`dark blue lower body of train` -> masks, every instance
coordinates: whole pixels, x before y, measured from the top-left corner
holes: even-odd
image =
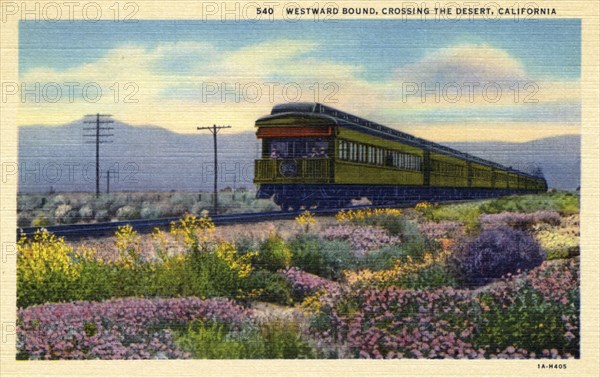
[[[401,186],[379,185],[375,186],[353,185],[316,185],[294,184],[283,185],[279,184],[262,184],[257,193],[257,198],[266,199],[272,198],[276,204],[285,210],[298,209],[302,207],[309,208],[315,206],[319,208],[341,208],[350,205],[353,199],[367,198],[374,205],[414,204],[425,201],[430,202],[491,198],[516,194],[525,194],[536,193],[536,190],[508,189],[461,188],[426,187],[420,186]]]

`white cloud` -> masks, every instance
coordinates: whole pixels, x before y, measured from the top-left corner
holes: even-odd
[[[490,108],[527,115],[527,107],[537,105],[521,103],[529,93],[521,87],[517,103],[511,84],[530,81],[538,86],[534,98],[544,106],[565,103],[577,103],[580,97],[579,82],[560,82],[538,81],[529,75],[521,63],[505,51],[488,45],[456,45],[430,52],[418,61],[389,72],[391,80],[381,81],[367,80],[363,75],[369,67],[322,59],[318,54],[319,44],[313,41],[283,39],[251,45],[232,51],[221,51],[218,46],[204,42],[188,42],[162,43],[152,49],[134,45],[124,45],[109,51],[104,57],[93,62],[63,71],[39,68],[24,73],[20,79],[30,87],[32,83],[96,82],[103,88],[103,97],[97,102],[87,102],[80,95],[72,102],[26,102],[20,106],[19,124],[60,124],[72,121],[90,113],[109,112],[118,119],[133,124],[154,124],[179,132],[193,132],[198,124],[226,123],[235,126],[237,131],[251,130],[257,117],[268,113],[274,104],[294,99],[298,86],[303,94],[296,100],[325,102],[335,107],[376,120],[390,119],[390,125],[405,127],[392,121],[388,115],[418,113],[427,118],[427,112],[439,113],[449,109],[464,108],[465,114],[484,114],[481,109]],[[402,85],[407,82],[420,83],[444,83],[491,82],[500,83],[504,96],[493,104],[482,96],[480,85],[472,102],[463,87],[463,95],[460,102],[447,101],[444,95],[438,103],[430,95],[425,102],[419,93],[407,96]],[[139,90],[132,96],[138,103],[125,103],[124,98],[134,90],[125,88],[126,83],[134,83]],[[498,120],[482,118],[473,122],[496,124]],[[119,83],[119,99],[115,102],[115,83]],[[257,100],[255,88],[261,92]],[[287,84],[288,92],[282,93]]]

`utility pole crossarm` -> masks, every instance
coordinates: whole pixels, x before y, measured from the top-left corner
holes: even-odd
[[[217,126],[215,123],[213,126],[205,127],[197,127],[197,130],[209,130],[213,136],[214,156],[214,181],[213,204],[213,209],[215,216],[218,211],[218,189],[217,185],[218,179],[218,161],[217,154],[217,135],[220,130],[230,128],[232,127],[229,125],[223,125]]]

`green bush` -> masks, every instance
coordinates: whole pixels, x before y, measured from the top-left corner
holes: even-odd
[[[264,341],[265,349],[263,358],[270,359],[300,359],[315,358],[319,357],[317,353],[302,336],[298,323],[281,321],[274,321],[266,323],[260,325],[261,335]]]
[[[237,333],[236,337],[230,337],[231,332],[228,325],[215,322],[207,322],[195,321],[190,324],[187,331],[177,339],[178,346],[183,350],[191,353],[193,358],[202,359],[246,359],[261,358],[264,354],[264,341],[257,329],[251,329]]]
[[[289,266],[292,260],[292,253],[284,240],[278,235],[274,234],[269,236],[266,240],[261,243],[258,255],[255,260],[257,266],[261,269],[269,270],[274,272],[280,269],[283,269]]]
[[[58,302],[80,300],[100,300],[109,298],[114,295],[113,291],[115,279],[111,266],[96,259],[83,251],[76,251],[61,238],[45,231],[36,233],[31,239],[21,238],[18,243],[17,272],[17,306],[22,307],[49,302]]]
[[[399,259],[408,255],[407,251],[405,246],[387,246],[378,250],[370,252],[366,257],[363,266],[372,270],[382,270],[391,268],[395,263]]]
[[[435,206],[430,207],[424,214],[428,220],[436,222],[449,221],[455,221],[463,223],[466,227],[468,232],[475,233],[480,229],[479,218],[480,212],[478,203],[462,203],[464,204],[459,204]]]
[[[116,215],[119,220],[123,220],[138,219],[140,218],[140,213],[139,209],[135,206],[130,205],[126,205],[126,206],[121,207],[116,211]]]
[[[83,258],[78,262],[81,270],[78,279],[74,282],[75,292],[71,293],[72,300],[101,301],[116,296],[114,290],[116,279],[114,269],[109,265],[93,258]]]
[[[105,222],[110,220],[111,219],[108,211],[106,210],[97,210],[94,219],[98,222]]]
[[[225,260],[221,258],[215,253],[203,253],[199,254],[189,254],[189,262],[192,268],[194,275],[194,280],[192,283],[192,288],[196,296],[203,297],[218,297],[220,296],[232,298],[236,297],[242,287],[242,279],[235,270],[231,268]]]
[[[536,354],[541,355],[544,349],[555,348],[563,353],[568,352],[575,356],[579,355],[578,341],[580,337],[576,336],[570,341],[565,336],[565,325],[561,317],[570,316],[577,319],[579,306],[564,306],[556,302],[546,300],[540,292],[529,286],[525,286],[519,290],[514,301],[508,306],[495,303],[488,294],[483,294],[480,299],[490,307],[489,311],[483,313],[477,331],[474,336],[474,343],[476,347],[489,347],[500,350],[516,345]],[[577,299],[579,295],[578,290],[572,294],[572,303],[579,304]]]
[[[287,305],[293,303],[293,296],[291,284],[289,283],[287,279],[280,274],[264,270],[260,270],[258,271],[253,271],[248,278],[244,282],[244,288],[246,293],[253,293],[252,299],[262,301]]]
[[[51,224],[50,220],[47,217],[43,216],[37,216],[32,220],[31,225],[33,227],[41,227],[50,226]]]
[[[267,322],[259,325],[249,324],[242,325],[241,329],[233,329],[228,325],[215,322],[206,322],[196,321],[191,323],[186,331],[177,338],[177,343],[180,348],[192,354],[193,358],[204,359],[287,359],[316,358],[320,356],[303,337],[297,324],[292,322]]]
[[[444,287],[454,287],[458,286],[457,281],[452,272],[450,272],[444,265],[434,265],[417,273],[402,278],[400,282],[396,284],[403,288],[416,290],[433,289]]]
[[[327,267],[326,268],[326,263],[319,244],[320,240],[318,236],[302,233],[288,243],[292,253],[292,265],[301,269],[307,272],[323,276]]]
[[[579,197],[577,193],[561,192],[541,194],[503,197],[488,201],[481,205],[481,212],[484,213],[519,212],[531,212],[547,210],[548,211],[557,211],[562,213],[571,214],[579,212]]]
[[[154,274],[153,285],[151,289],[152,295],[164,297],[191,296],[197,295],[195,288],[196,277],[188,258],[179,254],[174,256],[162,256],[160,260],[154,264]]]
[[[343,270],[356,269],[357,263],[350,246],[347,242],[334,240],[335,241],[326,240],[314,235],[306,234],[302,234],[290,241],[289,245],[292,252],[292,265],[299,268],[304,271],[324,277],[332,279],[340,278]]]

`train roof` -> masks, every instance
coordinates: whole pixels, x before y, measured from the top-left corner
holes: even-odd
[[[510,172],[516,173],[536,179],[544,178],[538,176],[513,169],[502,165],[440,144],[416,137],[412,135],[365,119],[320,103],[310,102],[297,102],[293,103],[285,103],[276,105],[272,108],[271,115],[260,118],[257,122],[263,120],[278,118],[285,115],[305,115],[318,116],[329,119],[337,125],[356,129],[390,139],[395,139],[412,145],[484,165]]]

